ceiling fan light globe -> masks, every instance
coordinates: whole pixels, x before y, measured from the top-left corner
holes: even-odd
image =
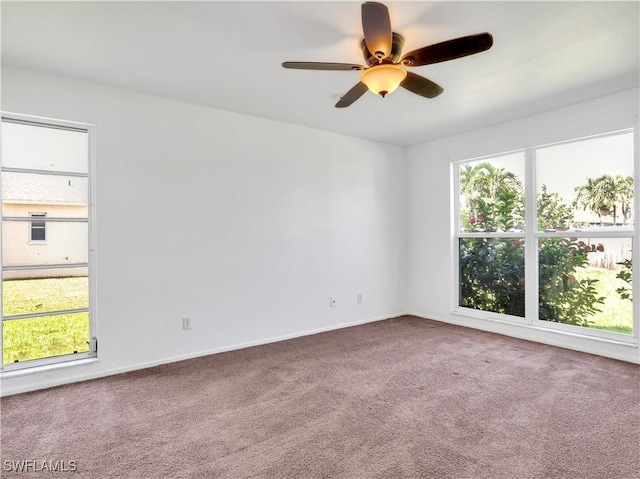
[[[363,71],[361,75],[361,81],[374,93],[383,97],[397,89],[401,82],[406,78],[407,74],[406,70],[399,66],[394,64],[380,64],[372,67]]]

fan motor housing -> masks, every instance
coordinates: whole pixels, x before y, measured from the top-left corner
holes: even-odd
[[[405,41],[403,36],[393,31],[392,36],[392,44],[391,53],[385,58],[381,60],[368,50],[364,38],[361,42],[361,48],[366,64],[370,66],[381,63],[398,63],[400,59],[403,46]]]

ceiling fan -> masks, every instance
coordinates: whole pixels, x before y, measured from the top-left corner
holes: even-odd
[[[487,32],[453,39],[414,50],[401,56],[401,52],[404,45],[404,36],[392,31],[388,9],[385,5],[377,2],[364,2],[362,6],[362,21],[364,37],[360,44],[367,67],[359,64],[316,62],[282,62],[284,68],[311,70],[357,70],[362,71],[359,83],[352,88],[336,103],[335,107],[340,108],[348,107],[357,100],[368,90],[383,97],[392,92],[399,86],[423,97],[433,98],[444,92],[440,86],[424,77],[408,71],[403,67],[414,67],[432,64],[455,59],[488,50],[493,44],[493,36]]]

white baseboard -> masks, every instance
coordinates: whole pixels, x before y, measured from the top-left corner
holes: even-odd
[[[148,368],[160,365],[236,350],[327,332],[398,317],[409,313],[399,312],[394,314],[364,319],[346,323],[273,337],[216,348],[144,362],[106,370],[83,372],[73,375],[65,375],[61,377],[47,377],[51,373],[63,369],[70,369],[76,367],[99,364],[99,358],[80,361],[72,361],[55,365],[6,372],[2,374],[2,386],[0,392],[0,397],[8,396],[67,384],[95,379]],[[6,386],[6,380],[11,381],[20,377],[42,375],[46,377],[25,383]]]

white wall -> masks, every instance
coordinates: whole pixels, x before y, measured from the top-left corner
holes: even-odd
[[[35,373],[5,373],[1,391],[6,394],[147,366],[182,358],[404,314],[407,288],[406,159],[402,148],[129,92],[11,67],[2,66],[2,109],[6,111],[95,124],[97,149],[98,309],[99,360],[86,364]],[[194,329],[185,332],[181,330],[181,317],[190,315]],[[337,296],[337,308],[329,308],[329,296]],[[356,304],[356,294],[363,294],[364,304]]]
[[[636,362],[640,362],[640,356],[637,348],[558,333],[479,319],[474,319],[452,314],[454,288],[453,281],[452,225],[451,200],[451,163],[457,161],[632,127],[638,126],[639,92],[635,89],[471,132],[419,145],[407,150],[409,271],[409,310],[416,315],[572,348]]]

